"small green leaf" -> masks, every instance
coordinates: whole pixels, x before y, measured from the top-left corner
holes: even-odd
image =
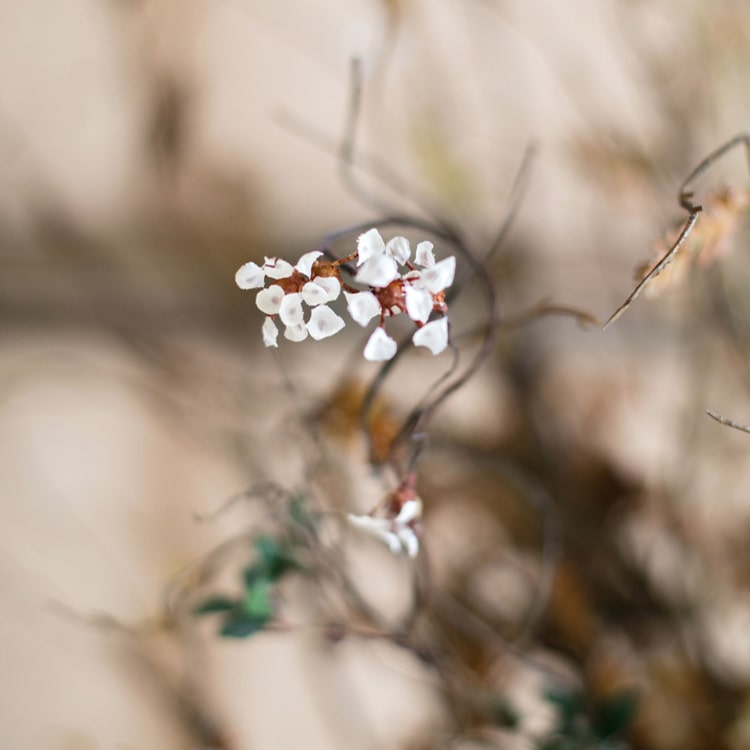
[[[238,603],[236,600],[221,596],[216,596],[208,599],[194,609],[192,614],[199,616],[210,614],[226,612],[230,611],[236,607]]]
[[[266,622],[273,616],[274,608],[271,583],[268,579],[257,578],[248,588],[246,597],[242,605],[242,609],[244,613],[253,618],[260,621]]]
[[[255,564],[266,573],[266,577],[273,581],[280,579],[287,571],[294,569],[298,569],[301,567],[289,552],[276,540],[271,537],[266,536],[262,536],[255,539],[255,546],[259,556],[259,561]]]
[[[245,613],[240,610],[230,614],[225,618],[222,626],[219,632],[222,637],[229,638],[245,638],[258,632],[262,631],[268,620],[260,620]]]

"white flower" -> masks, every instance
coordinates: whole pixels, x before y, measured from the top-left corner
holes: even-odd
[[[302,293],[304,301],[311,307],[328,302],[333,301],[338,298],[341,290],[341,285],[337,278],[333,277],[317,277],[306,283],[302,288]]]
[[[278,284],[273,284],[267,288],[260,291],[256,297],[256,305],[261,311],[268,315],[273,315],[278,313],[282,302],[285,296],[284,290]]]
[[[295,269],[309,278],[312,273],[312,267],[317,258],[322,255],[322,251],[313,251],[302,255],[294,267],[285,260],[272,257],[265,257],[265,261],[262,267],[253,262],[246,263],[238,269],[235,275],[235,281],[240,289],[253,289],[263,287],[267,277],[276,280],[290,277]]]
[[[265,282],[265,276],[263,269],[253,262],[248,262],[239,268],[235,275],[235,281],[238,287],[245,290],[263,287]]]
[[[398,554],[405,551],[410,558],[415,558],[419,550],[419,540],[417,534],[409,524],[421,517],[422,505],[419,499],[406,501],[395,519],[376,518],[370,515],[361,515],[349,514],[348,519],[350,523],[368,534],[385,543],[393,554]]]
[[[359,266],[363,265],[370,257],[385,254],[385,244],[378,230],[373,228],[358,237],[357,244],[358,257],[357,264]]]
[[[345,291],[348,311],[353,320],[363,327],[367,325],[370,320],[381,312],[381,306],[377,298],[372,292],[366,291],[355,293],[350,293]]]
[[[417,330],[413,335],[412,340],[415,346],[423,346],[429,349],[434,356],[440,353],[448,346],[448,320],[445,316],[426,324]]]
[[[370,361],[386,361],[391,359],[396,354],[397,348],[397,342],[389,336],[382,327],[377,327],[373,332],[368,340],[363,352],[364,358]]]
[[[282,259],[265,257],[265,261],[262,271],[270,278],[277,279],[287,278],[292,275],[294,269],[290,263]]]
[[[449,256],[449,257],[425,268],[420,274],[419,279],[419,283],[425,287],[430,293],[437,294],[452,285],[455,276],[456,262],[455,256]]]
[[[291,293],[284,295],[280,303],[279,310],[279,316],[282,322],[287,326],[295,326],[302,323],[304,319],[304,313],[302,305],[302,295],[299,293]]]
[[[289,341],[298,342],[304,340],[309,335],[317,339],[328,337],[339,331],[344,325],[344,321],[324,304],[338,298],[341,290],[341,283],[335,276],[323,277],[316,276],[300,286],[302,280],[296,279],[284,289],[279,283],[272,283],[266,288],[261,288],[256,297],[256,306],[268,316],[278,315],[286,327],[284,335]],[[322,251],[312,251],[302,255],[295,266],[282,259],[266,257],[262,267],[252,262],[244,264],[235,274],[235,281],[241,289],[253,289],[263,287],[267,278],[274,280],[287,279],[297,272],[308,278],[312,275],[315,262],[322,255]],[[278,331],[272,319],[268,317],[263,326],[263,339],[266,346],[277,346]],[[303,302],[315,309],[309,322],[305,325]]]
[[[422,323],[426,323],[433,308],[433,298],[428,290],[407,284],[404,289],[407,314],[411,320]]]
[[[401,236],[393,238],[386,244],[379,232],[375,228],[359,236],[357,241],[358,255],[357,264],[359,268],[355,277],[355,281],[374,287],[383,288],[399,277],[398,266],[404,264],[409,259],[411,252],[408,240]]]
[[[285,338],[293,342],[299,342],[307,338],[308,334],[308,330],[303,322],[292,325],[287,325],[284,334]]]
[[[278,347],[277,341],[278,335],[278,330],[272,318],[270,317],[266,317],[262,327],[262,333],[264,345],[267,347]]]
[[[411,251],[409,241],[405,237],[397,236],[388,241],[385,247],[385,253],[395,259],[398,264],[402,265],[406,263],[411,255]]]
[[[312,251],[302,255],[295,266],[295,269],[309,278],[312,273],[312,267],[314,263],[323,253],[320,251]]]
[[[418,498],[414,498],[404,503],[396,519],[396,523],[399,524],[405,525],[420,518],[422,514],[422,501]]]
[[[419,266],[428,267],[435,265],[435,260],[433,252],[433,243],[428,241],[419,242],[416,248],[415,261]]]
[[[328,301],[328,296],[324,288],[315,281],[309,281],[302,287],[301,294],[304,301],[308,306],[313,307]]]
[[[383,254],[376,254],[368,258],[365,262],[358,270],[355,276],[355,281],[365,284],[372,287],[383,288],[399,277],[398,264],[394,258]]]
[[[316,340],[320,340],[332,336],[345,327],[345,321],[331,309],[325,305],[321,305],[314,308],[309,321],[306,327],[311,337]]]

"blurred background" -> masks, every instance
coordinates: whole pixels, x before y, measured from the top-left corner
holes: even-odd
[[[437,413],[419,481],[434,583],[482,620],[477,634],[433,615],[442,637],[457,644],[469,681],[498,691],[507,712],[494,720],[445,707],[462,704],[431,666],[390,642],[349,639],[325,649],[309,631],[225,642],[202,628],[195,649],[154,628],[144,638],[138,624],[157,620],[164,586],[177,571],[256,519],[240,508],[205,524],[195,520],[255,481],[301,482],[294,419],[312,413],[341,461],[334,505],[365,513],[385,487],[366,461],[346,399],[376,372],[359,362],[363,333],[349,328],[326,342],[282,343],[283,370],[261,343],[259,310],[232,278],[242,262],[278,255],[294,261],[335,230],[384,218],[382,207],[420,217],[425,200],[481,248],[504,222],[524,156],[533,147],[523,198],[511,231],[490,265],[502,318],[512,321],[543,302],[574,307],[604,321],[632,290],[636,265],[655,260],[670,229],[684,219],[675,195],[694,165],[749,124],[750,6],[739,0],[569,0],[377,1],[134,0],[0,1],[0,475],[2,479],[0,736],[6,748],[68,750],[224,747],[240,748],[535,747],[577,706],[542,698],[548,667],[563,673],[596,705],[637,694],[622,733],[626,746],[663,750],[750,747],[750,437],[710,420],[705,408],[750,423],[750,268],[740,207],[708,239],[697,224],[694,264],[675,285],[640,299],[611,328],[581,327],[569,316],[542,316],[501,330],[490,362]],[[433,360],[415,355],[383,389],[384,409],[397,422],[419,398],[435,371]],[[363,92],[355,172],[370,201],[348,186],[338,151],[351,107],[351,58],[362,60]],[[725,189],[748,195],[747,156],[740,147],[723,157],[696,185],[696,199],[710,206]],[[367,578],[383,608],[402,606],[404,569],[373,548]],[[487,312],[471,292],[455,302],[454,332],[486,325]],[[209,746],[196,713],[220,727]],[[351,252],[356,233],[336,246]]]

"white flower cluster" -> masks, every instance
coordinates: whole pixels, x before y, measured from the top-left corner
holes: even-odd
[[[405,551],[410,558],[415,558],[419,551],[419,539],[414,527],[416,522],[421,518],[422,510],[422,502],[418,497],[406,501],[394,519],[378,518],[371,515],[361,515],[349,514],[348,519],[351,524],[368,534],[385,543],[393,554],[398,554]]]
[[[337,299],[343,287],[349,313],[354,321],[363,327],[379,315],[379,324],[370,336],[364,349],[364,357],[371,361],[387,361],[395,355],[398,343],[384,331],[385,318],[403,312],[418,326],[411,340],[417,346],[427,347],[433,354],[440,354],[448,345],[449,332],[444,292],[454,281],[456,262],[454,255],[436,263],[431,242],[425,241],[417,245],[413,264],[409,241],[403,237],[395,237],[386,244],[377,229],[372,229],[358,237],[356,252],[339,261],[320,260],[320,251],[305,253],[295,266],[282,259],[266,258],[263,266],[248,262],[238,270],[235,279],[240,289],[260,289],[256,298],[257,307],[267,315],[262,331],[265,346],[277,346],[278,330],[273,318],[277,315],[285,327],[284,337],[292,341],[301,341],[309,335],[317,340],[333,335],[343,328],[346,323],[326,304]],[[368,287],[365,291],[342,282],[340,266],[356,259],[357,270],[353,281]],[[305,323],[303,302],[313,309],[309,319]],[[441,317],[428,321],[433,312],[442,313]],[[271,280],[270,286],[265,286],[267,278]]]
[[[341,290],[341,283],[336,276],[316,275],[312,269],[323,252],[313,251],[303,255],[294,267],[285,260],[266,257],[264,265],[260,266],[253,262],[246,263],[236,272],[235,280],[240,289],[252,289],[261,288],[256,297],[256,306],[267,315],[262,328],[264,345],[277,347],[278,330],[273,319],[277,314],[285,326],[284,336],[291,341],[303,341],[308,335],[317,340],[333,335],[343,328],[346,322],[325,304],[337,299]],[[303,302],[313,309],[308,322],[304,322]],[[264,289],[266,278],[273,280],[271,285]]]

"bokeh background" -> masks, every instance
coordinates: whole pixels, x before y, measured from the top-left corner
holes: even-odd
[[[232,279],[239,264],[271,254],[296,259],[332,232],[384,216],[347,186],[338,152],[349,112],[351,58],[362,60],[363,90],[357,176],[378,202],[420,216],[419,193],[481,246],[504,220],[524,153],[534,149],[519,215],[491,267],[502,315],[511,319],[543,301],[575,307],[604,321],[633,289],[633,267],[652,257],[652,246],[683,216],[675,199],[680,182],[703,157],[749,124],[750,10],[745,2],[664,0],[432,0],[203,1],[191,0],[1,0],[0,10],[0,455],[2,483],[0,739],[15,750],[167,749],[202,746],[178,699],[187,684],[235,748],[481,747],[530,747],[555,723],[537,663],[553,663],[599,695],[632,688],[641,698],[627,738],[631,746],[663,750],[750,747],[749,437],[708,419],[705,408],[750,422],[747,231],[740,222],[718,262],[694,269],[676,288],[637,303],[606,332],[552,315],[501,331],[492,360],[437,415],[420,485],[435,580],[499,632],[512,632],[540,585],[549,513],[556,517],[557,551],[542,614],[520,649],[466,651],[466,666],[486,683],[494,673],[521,725],[477,729],[474,738],[445,730],[445,707],[431,670],[392,644],[349,639],[330,650],[307,631],[222,642],[207,628],[194,651],[157,630],[141,638],[138,624],[154,621],[169,577],[249,521],[243,509],[202,524],[195,519],[259,478],[293,486],[301,474],[292,424],[302,411],[321,415],[347,477],[335,479],[339,500],[361,513],[380,490],[342,405],[343,384],[375,374],[356,360],[363,337],[351,327],[328,342],[283,346],[284,374],[260,342],[261,315]],[[393,419],[406,413],[434,372],[433,360],[414,356],[383,389]],[[748,191],[747,156],[737,148],[700,182],[698,198],[723,186]],[[385,607],[398,605],[403,568],[372,549],[370,582]],[[549,494],[550,505],[532,505],[507,490],[509,471],[521,471]],[[457,301],[455,325],[467,330],[486,323],[486,311],[470,293]],[[401,189],[377,179],[383,164],[411,187]],[[289,400],[288,377],[301,401]]]

